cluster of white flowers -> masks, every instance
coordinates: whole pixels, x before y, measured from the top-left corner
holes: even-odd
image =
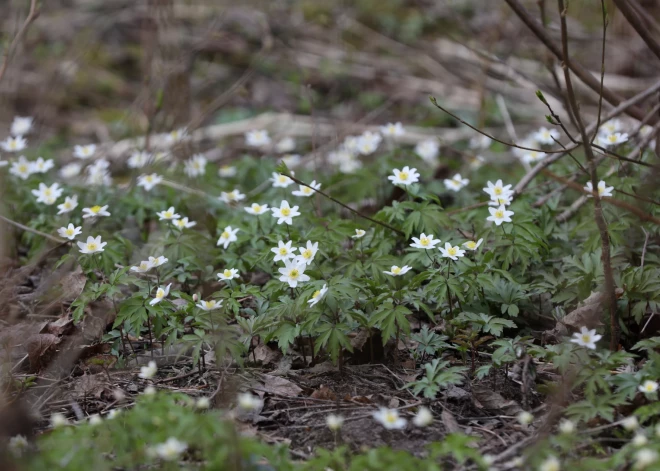
[[[494,222],[498,227],[504,222],[512,222],[511,216],[515,213],[505,208],[511,204],[514,191],[511,189],[511,185],[503,185],[502,180],[497,180],[495,184],[489,181],[487,183],[487,187],[482,189],[491,197],[488,205],[494,207],[489,207],[490,216],[485,220]]]
[[[208,162],[207,158],[202,154],[195,154],[189,159],[184,162],[184,172],[187,176],[192,178],[202,176],[206,173],[206,166]]]
[[[560,133],[555,129],[550,129],[542,126],[541,128],[533,132],[520,142],[517,144],[528,149],[513,148],[512,152],[524,163],[529,165],[537,163],[542,160],[547,156],[547,153],[541,151],[540,148],[552,146],[560,141]]]
[[[624,132],[625,126],[622,120],[615,118],[604,123],[599,127],[596,142],[604,148],[615,147],[628,141],[629,137],[628,133]]]
[[[165,256],[161,255],[162,256],[154,257],[150,256],[147,260],[143,260],[137,265],[130,268],[131,271],[138,273],[145,273],[149,271],[153,268],[156,268],[164,264],[169,261]]]

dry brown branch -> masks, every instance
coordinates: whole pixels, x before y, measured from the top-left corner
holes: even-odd
[[[626,19],[639,35],[657,58],[660,59],[660,42],[656,39],[645,25],[633,6],[629,0],[613,0],[616,6]]]
[[[48,239],[59,244],[63,244],[67,242],[66,240],[57,237],[29,227],[17,222],[10,219],[0,214],[0,220],[12,225],[24,231],[32,233]]]
[[[0,70],[0,81],[2,81],[8,67],[8,66],[27,31],[32,22],[35,21],[39,14],[39,11],[37,7],[37,0],[31,0],[29,12],[24,22],[14,38],[6,50]],[[6,13],[7,6],[3,7]]]
[[[562,50],[547,33],[543,27],[527,11],[518,0],[505,0],[514,12],[554,55],[561,61],[567,62],[564,57]],[[600,82],[587,70],[577,63],[568,61],[570,64],[569,68],[579,79],[597,93],[600,89]],[[616,94],[606,87],[603,87],[602,94],[603,98],[615,107],[625,101],[622,97]],[[624,111],[629,115],[639,120],[643,119],[644,111],[640,108],[636,106],[630,106]]]
[[[565,8],[563,0],[558,0],[558,5],[560,17],[562,46],[563,65],[567,92],[568,101],[575,117],[584,146],[585,154],[589,167],[593,188],[594,210],[594,218],[600,233],[602,253],[601,258],[605,283],[604,290],[604,307],[610,310],[610,324],[611,334],[610,349],[615,352],[618,346],[619,328],[616,309],[616,301],[615,284],[611,264],[609,235],[607,225],[602,210],[601,200],[598,190],[598,179],[596,163],[592,148],[589,144],[589,137],[580,112],[579,107],[572,85],[570,70],[571,65],[568,47],[568,34],[566,22],[567,8]]]

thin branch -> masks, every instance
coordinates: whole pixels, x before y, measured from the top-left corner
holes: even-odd
[[[57,243],[62,244],[67,243],[67,241],[59,238],[50,234],[32,228],[12,220],[0,214],[0,220],[4,221],[24,231],[36,234]]]
[[[605,61],[606,39],[606,34],[608,23],[606,8],[603,0],[601,0],[601,6],[603,26],[602,44],[601,63],[600,88],[599,95],[598,108],[598,112],[596,128],[594,132],[590,142],[593,143],[598,133],[598,129],[600,128],[602,108],[603,96],[603,88],[605,69]]]
[[[564,60],[564,56],[561,49],[538,22],[531,16],[518,0],[505,0],[514,12],[559,60]],[[593,90],[598,92],[600,88],[599,81],[593,77],[591,73],[576,62],[569,62],[569,68],[580,80]],[[616,106],[624,102],[623,98],[605,87],[603,87],[602,94],[603,98],[610,103]],[[641,120],[644,113],[642,109],[635,106],[630,106],[625,109],[626,113],[635,118]]]
[[[0,82],[3,79],[9,64],[28,29],[31,24],[39,15],[39,11],[37,8],[37,0],[31,0],[30,8],[27,16],[23,24],[9,46],[7,47],[0,70]],[[2,8],[6,10],[6,6]]]
[[[564,72],[568,99],[576,119],[585,151],[585,156],[589,164],[593,189],[594,209],[594,218],[599,230],[601,241],[601,260],[603,265],[605,306],[610,312],[610,327],[611,331],[610,350],[616,351],[619,338],[619,329],[616,308],[616,301],[615,284],[611,264],[609,235],[606,221],[602,212],[601,198],[598,192],[598,177],[594,154],[590,145],[586,127],[583,122],[572,84],[570,69],[570,59],[568,49],[568,35],[566,22],[567,8],[565,8],[563,0],[558,0],[561,30],[562,54],[564,61],[562,65]]]
[[[547,150],[522,146],[509,142],[503,141],[483,131],[472,125],[450,111],[438,104],[436,98],[430,95],[430,101],[438,108],[462,124],[483,135],[493,140],[509,147],[549,154],[565,154],[565,150]],[[573,150],[579,146],[575,145],[568,150]]]
[[[328,199],[348,210],[360,217],[382,226],[395,232],[400,235],[405,236],[404,232],[386,223],[374,219],[361,213],[340,201],[318,189],[316,189],[292,175],[287,173],[283,173],[283,175],[287,176],[296,183],[307,187],[313,190]]]
[[[619,10],[643,40],[656,57],[660,60],[660,42],[654,37],[643,23],[637,13],[627,0],[613,0]]]

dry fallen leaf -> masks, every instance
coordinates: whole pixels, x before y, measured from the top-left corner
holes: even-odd
[[[335,401],[337,398],[336,394],[329,388],[325,385],[321,385],[318,390],[314,390],[310,397],[312,398],[326,400],[330,400]]]
[[[513,400],[507,400],[500,394],[489,387],[485,386],[476,386],[471,389],[475,400],[475,404],[491,411],[502,413],[506,415],[513,416],[517,414],[523,410],[517,402]]]
[[[461,429],[455,418],[451,412],[447,409],[443,409],[441,415],[441,419],[443,424],[449,433],[460,433]]]
[[[283,377],[263,374],[260,380],[261,385],[258,385],[257,388],[262,390],[267,393],[280,395],[286,397],[293,397],[297,396],[302,392],[302,388],[301,388],[292,382]]]

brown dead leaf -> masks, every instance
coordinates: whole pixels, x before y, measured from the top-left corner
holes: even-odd
[[[371,396],[351,396],[348,394],[344,396],[344,400],[349,401],[365,404],[370,404],[372,403]]]
[[[278,376],[263,374],[260,381],[262,384],[256,387],[268,393],[279,395],[286,397],[293,397],[297,396],[302,392],[302,388],[285,378]]]
[[[335,401],[337,398],[336,394],[328,387],[324,385],[321,385],[318,390],[314,390],[310,397],[312,398],[324,400],[330,400]]]
[[[554,330],[549,332],[553,334],[558,334],[562,336],[569,334],[568,330],[577,331],[583,326],[592,329],[603,325],[601,320],[605,312],[604,308],[606,299],[604,292],[594,292],[574,310],[568,314],[558,322]],[[620,298],[623,294],[624,290],[620,288],[615,288],[616,298]]]
[[[78,266],[75,270],[68,272],[62,276],[59,282],[61,288],[61,292],[59,298],[62,302],[70,302],[76,299],[82,292],[86,284],[87,278],[82,271],[82,267]]]
[[[459,433],[462,431],[460,427],[452,413],[447,409],[443,409],[441,415],[441,419],[443,424],[449,433]]]
[[[254,350],[254,358],[264,366],[271,365],[277,363],[282,356],[281,351],[273,349],[264,344],[259,344]]]
[[[56,352],[57,346],[60,342],[61,338],[52,334],[37,334],[30,337],[26,343],[27,347],[27,351],[31,372],[37,372],[43,366],[47,365],[51,356]]]
[[[68,317],[68,315],[60,318],[55,321],[49,323],[42,329],[40,333],[45,334],[50,334],[54,335],[59,336],[63,335],[67,333],[72,329],[73,325],[73,320]]]
[[[393,409],[395,409],[399,407],[400,403],[399,399],[395,397],[393,397],[389,400],[388,404],[388,408]]]
[[[100,400],[104,394],[109,398],[113,393],[111,386],[107,381],[105,375],[101,374],[93,374],[91,375],[82,375],[76,382],[73,391],[76,394],[78,399],[93,397]]]
[[[480,406],[488,410],[512,416],[516,415],[523,410],[517,402],[513,400],[507,400],[500,394],[489,387],[485,386],[476,386],[471,389],[475,400],[475,405]]]
[[[354,351],[361,351],[363,347],[369,338],[369,331],[366,329],[359,329],[357,333],[350,341],[352,347]]]

